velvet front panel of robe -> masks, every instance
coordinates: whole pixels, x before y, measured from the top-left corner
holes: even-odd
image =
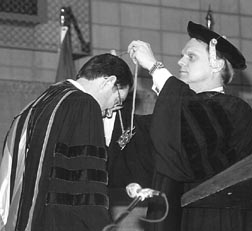
[[[174,77],[171,77],[166,83],[159,96],[155,106],[151,128],[151,136],[154,146],[155,168],[160,179],[153,182],[153,187],[158,190],[166,187],[166,177],[176,182],[184,183],[188,189],[211,177],[252,153],[252,111],[250,106],[239,98],[229,95],[222,94],[217,92],[208,92],[197,94],[191,90],[188,86]],[[204,230],[212,222],[216,221],[216,219],[211,220],[212,214],[205,210],[204,212],[195,214],[193,223],[202,224],[197,227],[195,225],[193,230]],[[152,230],[170,230],[169,227],[164,228],[158,228]],[[220,224],[215,230],[225,230]],[[223,218],[232,219],[230,216],[222,216]],[[181,197],[181,192],[178,191],[177,197]],[[192,220],[193,215],[186,221]],[[182,227],[187,227],[184,222]],[[222,215],[216,212],[216,216]],[[247,215],[243,212],[243,216]],[[163,185],[160,189],[160,185]]]

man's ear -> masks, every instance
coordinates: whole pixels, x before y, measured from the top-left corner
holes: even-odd
[[[214,72],[219,72],[224,68],[225,62],[223,59],[216,59],[213,66],[212,65],[213,71]]]
[[[117,77],[115,75],[111,75],[111,76],[106,77],[104,83],[104,87],[107,87],[105,86],[111,87],[112,85],[112,88],[115,84],[117,80]]]

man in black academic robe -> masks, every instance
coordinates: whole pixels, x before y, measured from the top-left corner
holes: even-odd
[[[189,22],[187,28],[190,39],[182,50],[180,59],[178,63],[180,67],[179,77],[175,78],[163,64],[155,59],[149,44],[142,41],[133,41],[128,48],[131,58],[141,66],[149,71],[153,81],[153,89],[157,92],[158,96],[152,117],[150,132],[152,142],[154,147],[153,156],[155,164],[153,182],[153,188],[166,194],[169,202],[169,213],[165,220],[156,224],[147,226],[147,230],[154,231],[172,231],[189,230],[219,231],[226,230],[245,231],[251,228],[252,210],[232,209],[228,208],[216,209],[209,208],[205,209],[195,208],[182,210],[180,200],[183,193],[191,188],[222,171],[252,153],[252,109],[246,102],[239,98],[224,93],[224,88],[232,79],[234,75],[234,70],[242,70],[246,68],[246,60],[239,50],[226,39],[220,35],[199,24]],[[163,201],[154,200],[150,203],[148,214],[151,218],[161,218],[165,210]]]
[[[126,63],[118,57],[108,54],[104,54],[94,57],[84,64],[79,72],[77,82],[71,79],[53,85],[15,117],[5,142],[4,153],[1,168],[1,192],[5,192],[0,200],[2,225],[6,230],[57,231],[73,230],[78,231],[99,231],[111,222],[109,210],[108,181],[107,162],[108,158],[105,144],[103,123],[102,118],[107,110],[111,110],[125,99],[133,81],[130,70]]]

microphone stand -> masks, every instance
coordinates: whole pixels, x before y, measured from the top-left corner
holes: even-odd
[[[141,200],[141,196],[139,196],[135,198],[129,205],[125,211],[121,213],[117,219],[115,219],[115,221],[111,224],[105,227],[104,227],[103,231],[112,230],[114,230],[112,229],[118,225],[116,224],[118,224],[128,216],[129,214],[136,206]]]
[[[156,220],[149,220],[142,218],[141,220],[148,222],[160,222],[163,220],[164,220],[168,213],[169,207],[169,205],[166,197],[165,194],[155,190],[148,188],[142,189],[141,186],[136,183],[131,183],[133,184],[129,184],[126,188],[127,192],[130,197],[135,197],[134,199],[129,205],[125,211],[121,213],[117,219],[112,223],[106,226],[101,230],[104,231],[112,230],[117,227],[118,224],[129,215],[129,214],[136,206],[139,202],[145,200],[143,199],[149,198],[155,196],[161,196],[163,197],[165,201],[167,206],[166,207],[165,215],[161,218]]]
[[[137,204],[141,201],[141,197],[136,197],[130,204],[124,212],[120,214],[120,215],[114,222],[114,224],[119,224],[124,218],[128,216],[131,211],[135,208]]]

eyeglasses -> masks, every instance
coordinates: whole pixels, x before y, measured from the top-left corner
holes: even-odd
[[[118,95],[118,102],[113,106],[114,107],[110,109],[106,109],[105,116],[109,118],[111,118],[113,114],[113,112],[118,110],[120,114],[120,110],[123,106],[123,104],[119,89],[118,84],[114,85],[116,86],[116,88]]]
[[[119,103],[115,106],[122,106],[123,104],[120,93],[119,88],[117,83],[116,86],[118,94],[118,101]]]

